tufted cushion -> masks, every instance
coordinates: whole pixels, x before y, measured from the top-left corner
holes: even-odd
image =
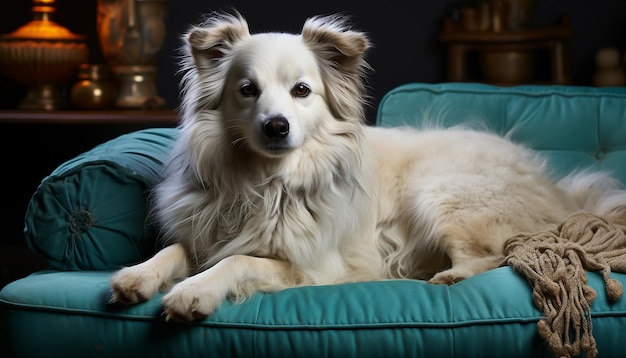
[[[138,262],[156,249],[155,241],[146,220],[148,208],[146,198],[147,190],[158,178],[158,172],[176,134],[175,129],[161,128],[140,131],[122,136],[94,148],[61,165],[43,180],[29,203],[25,219],[25,238],[31,249],[46,258],[51,267],[62,270],[107,270]]]
[[[398,87],[386,94],[378,109],[377,124],[381,126],[408,125],[412,126],[433,125],[449,126],[464,123],[491,130],[503,134],[510,134],[513,140],[530,145],[548,157],[557,174],[563,174],[574,169],[593,166],[599,169],[613,172],[617,178],[626,183],[626,99],[626,87],[602,88],[567,86],[533,86],[499,87],[474,83],[456,83],[430,84],[412,83]]]

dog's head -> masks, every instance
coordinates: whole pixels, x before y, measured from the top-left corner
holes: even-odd
[[[233,146],[242,146],[266,157],[280,157],[302,146],[324,121],[342,121],[359,122],[363,121],[364,89],[363,76],[369,68],[363,56],[370,44],[365,34],[350,29],[345,18],[338,16],[312,17],[305,21],[301,34],[273,33],[250,34],[246,20],[239,14],[215,13],[201,26],[194,26],[185,35],[187,59],[183,64],[183,105],[184,117],[199,120],[212,118],[219,122],[221,129]]]

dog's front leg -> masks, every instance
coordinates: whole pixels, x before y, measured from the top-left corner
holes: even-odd
[[[150,259],[142,263],[121,269],[114,274],[111,279],[112,295],[111,302],[117,302],[127,304],[132,304],[148,300],[158,291],[160,287],[171,284],[176,280],[189,276],[189,262],[184,247],[180,244],[174,244],[164,248],[158,252]]]
[[[300,271],[290,263],[278,260],[241,255],[234,255],[224,259],[212,267],[206,270],[188,278],[174,286],[170,292],[163,297],[163,303],[166,315],[166,320],[189,321],[201,319],[211,315],[218,306],[226,299],[230,297],[240,301],[258,291],[271,292],[298,285],[302,283],[302,276]]]

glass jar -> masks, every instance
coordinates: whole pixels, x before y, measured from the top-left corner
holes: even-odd
[[[109,71],[105,64],[80,64],[78,71],[78,81],[72,87],[70,91],[70,100],[73,106],[78,109],[88,110],[111,109],[115,104],[117,93],[116,89],[110,79]]]

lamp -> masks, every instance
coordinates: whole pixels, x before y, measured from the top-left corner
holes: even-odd
[[[88,61],[88,48],[85,42],[85,36],[74,34],[67,29],[52,20],[52,15],[55,11],[54,4],[56,0],[34,0],[32,9],[33,17],[31,21],[9,34],[0,35],[0,66],[5,74],[13,80],[28,87],[28,94],[19,104],[19,109],[44,110],[53,110],[65,108],[68,102],[61,94],[60,87],[69,83],[75,77],[77,69],[80,64]]]

